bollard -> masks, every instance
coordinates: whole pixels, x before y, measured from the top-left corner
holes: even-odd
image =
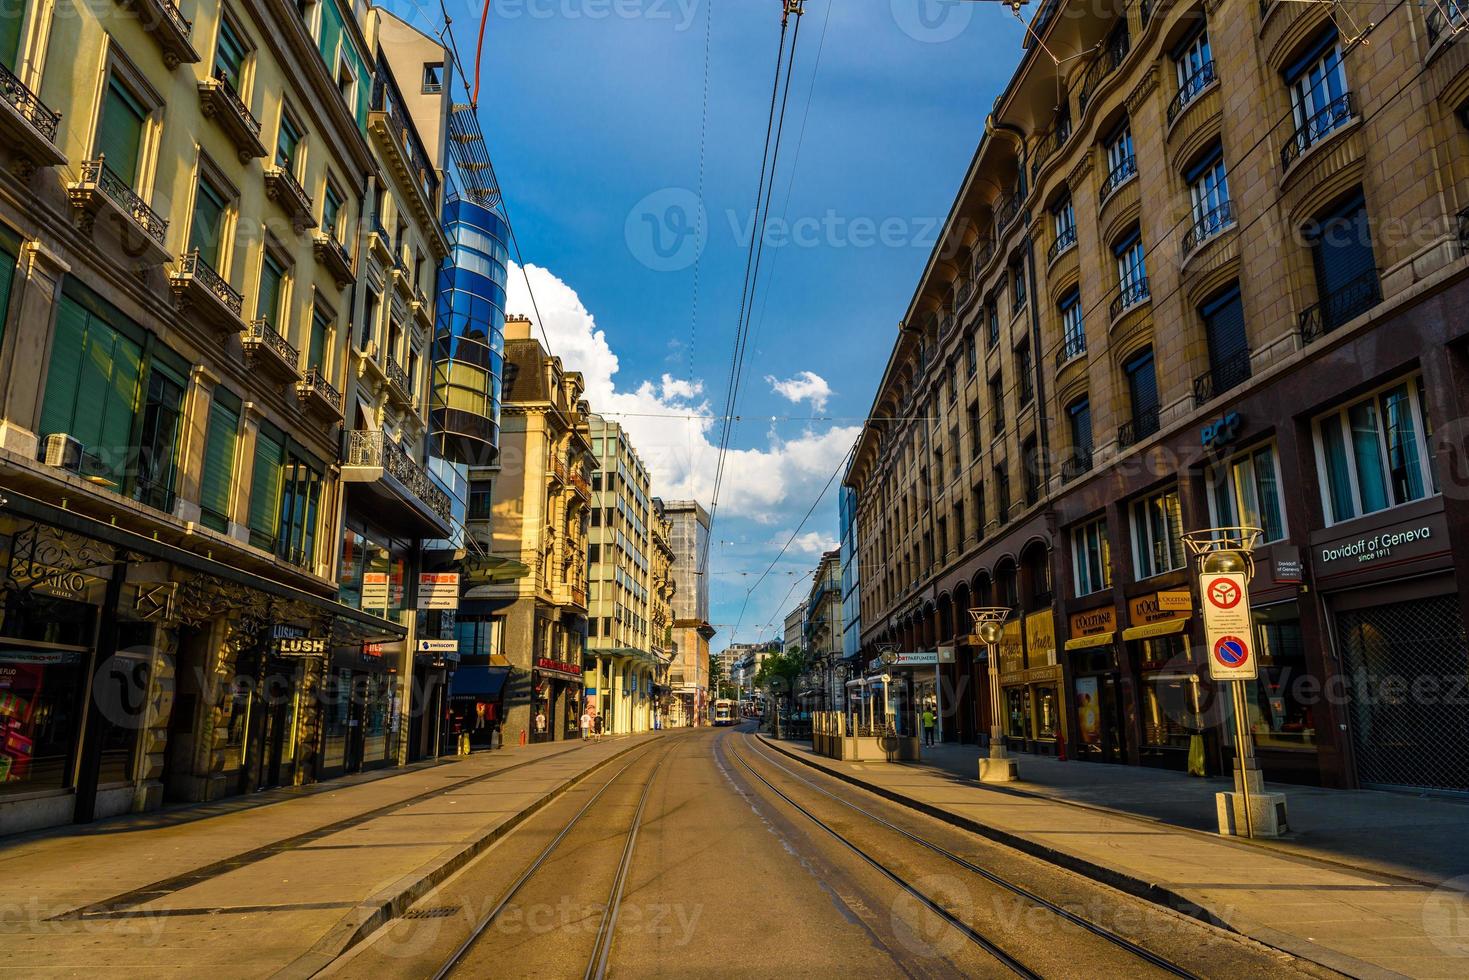
[[[520,738],[519,742],[521,747],[525,747],[527,743],[527,734],[525,729],[522,729],[520,733]]]

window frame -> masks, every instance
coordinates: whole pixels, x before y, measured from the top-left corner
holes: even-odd
[[[1328,527],[1365,517],[1385,513],[1399,507],[1440,495],[1442,491],[1435,457],[1431,450],[1431,420],[1426,417],[1427,392],[1421,371],[1413,371],[1349,399],[1311,419],[1312,437],[1317,469],[1317,482],[1322,504],[1324,524]],[[1420,477],[1425,491],[1421,496],[1398,501],[1391,468],[1392,447],[1388,444],[1388,428],[1381,402],[1382,396],[1400,386],[1406,386]],[[1350,439],[1352,430],[1350,410],[1369,403],[1374,412],[1375,440],[1381,472],[1382,486],[1389,503],[1384,507],[1368,511],[1364,509],[1357,455]],[[1337,421],[1348,466],[1347,474],[1353,512],[1346,517],[1336,517],[1322,423],[1329,418]]]
[[[1106,516],[1102,515],[1073,527],[1070,533],[1074,597],[1079,598],[1096,594],[1112,588],[1113,584],[1110,555],[1110,544]],[[1094,580],[1091,569],[1087,563],[1095,559],[1099,581]]]
[[[1179,486],[1175,483],[1159,490],[1141,495],[1129,503],[1129,518],[1133,551],[1135,580],[1139,582],[1183,569],[1187,565],[1182,536],[1182,516]],[[1155,537],[1155,529],[1152,519],[1154,502],[1163,503],[1164,532],[1165,538],[1161,541]],[[1156,563],[1160,544],[1172,564],[1160,566]],[[1170,518],[1177,520],[1177,540],[1170,540],[1175,530]],[[1172,505],[1167,504],[1172,497]]]

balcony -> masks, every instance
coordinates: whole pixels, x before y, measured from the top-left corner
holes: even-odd
[[[1299,332],[1303,346],[1311,343],[1373,307],[1382,300],[1379,275],[1376,269],[1370,269],[1330,293],[1323,296],[1320,301],[1302,312],[1299,319]]]
[[[317,224],[313,214],[313,202],[289,168],[278,166],[270,166],[263,169],[267,196],[281,207],[291,219],[298,231],[314,228]]]
[[[571,472],[570,479],[571,486],[577,495],[587,501],[591,501],[591,487],[587,478],[579,469],[573,468]]]
[[[406,370],[393,359],[388,357],[383,367],[383,372],[390,386],[390,392],[396,396],[404,407],[411,410],[414,406],[414,401],[412,380]]]
[[[1288,172],[1307,150],[1323,141],[1329,135],[1344,126],[1355,118],[1354,99],[1353,93],[1345,92],[1303,122],[1281,148],[1280,153],[1282,170]]]
[[[1093,457],[1092,448],[1088,447],[1074,449],[1070,457],[1064,461],[1061,470],[1061,480],[1063,484],[1072,482],[1091,470],[1093,466]]]
[[[1111,320],[1114,324],[1123,314],[1149,300],[1150,296],[1148,278],[1144,276],[1137,276],[1132,279],[1119,284],[1118,293],[1112,300],[1109,310]]]
[[[196,63],[202,60],[191,44],[192,23],[184,17],[173,0],[124,0],[124,5],[134,10],[140,24],[144,31],[152,36],[162,51],[164,62],[169,71],[173,71],[182,63]]]
[[[371,505],[375,519],[381,521],[389,531],[424,538],[447,538],[451,532],[452,516],[449,496],[433,482],[426,470],[413,459],[403,447],[378,430],[352,430],[347,435],[346,457],[340,479],[349,485],[346,491]]]
[[[122,251],[126,257],[136,259],[146,266],[161,265],[171,257],[166,248],[168,221],[156,214],[126,182],[106,165],[104,157],[82,163],[78,180],[68,185],[70,203],[81,220],[84,230],[91,231],[97,216],[108,216],[117,225]]]
[[[411,276],[406,266],[400,261],[393,265],[391,274],[394,287],[399,291],[405,302],[411,302],[414,297],[414,288]]]
[[[1048,266],[1054,263],[1057,257],[1076,245],[1077,241],[1077,234],[1075,225],[1056,235],[1047,252],[1047,262]]]
[[[235,145],[240,163],[245,164],[253,159],[266,157],[267,151],[260,138],[261,126],[234,88],[222,77],[217,75],[197,83],[202,114],[220,126]]]
[[[368,119],[368,129],[383,155],[388,168],[406,190],[418,220],[425,226],[438,227],[438,175],[411,120],[403,107],[401,98],[385,65],[380,65],[373,84]]]
[[[176,269],[169,276],[170,286],[174,294],[177,308],[185,315],[191,317],[197,315],[202,321],[226,334],[240,333],[244,328],[242,317],[242,296],[202,258],[197,249],[180,256]]]
[[[1105,204],[1110,197],[1125,183],[1137,175],[1135,154],[1130,154],[1116,165],[1109,173],[1101,186],[1099,193],[1099,207]]]
[[[343,419],[342,395],[325,377],[319,368],[313,367],[307,370],[303,378],[296,385],[296,394],[304,409],[308,412],[327,422],[339,422]]]
[[[1251,377],[1251,355],[1249,349],[1243,349],[1223,358],[1207,372],[1195,378],[1193,385],[1195,405],[1202,406],[1217,396],[1242,384]]]
[[[419,324],[427,333],[433,334],[435,327],[435,309],[420,291],[410,305],[413,313]]]
[[[584,608],[588,606],[588,594],[586,589],[573,585],[569,587],[572,604]]]
[[[1135,410],[1133,419],[1119,426],[1117,438],[1120,448],[1126,448],[1156,433],[1160,427],[1160,408],[1156,405]]]
[[[1018,193],[1007,196],[1001,203],[996,212],[996,228],[998,233],[1003,233],[1020,213],[1024,200],[1024,196]]]
[[[1216,81],[1215,62],[1211,60],[1203,64],[1182,82],[1176,95],[1170,100],[1166,112],[1167,123],[1170,128],[1178,115],[1200,95],[1210,85]]]
[[[371,219],[368,245],[371,252],[377,255],[384,266],[391,267],[394,263],[394,259],[392,241],[382,222],[380,215],[374,215]]]
[[[1182,243],[1182,254],[1186,259],[1204,243],[1217,235],[1222,231],[1234,225],[1235,219],[1232,202],[1225,201],[1198,218],[1184,235]]]
[[[61,165],[68,160],[55,143],[61,114],[51,110],[9,70],[0,64],[0,135],[12,150],[18,152],[30,167]]]
[[[949,312],[942,318],[939,335],[941,340],[948,337],[952,333],[956,320],[955,313]]]
[[[314,234],[313,246],[316,259],[333,277],[339,288],[344,288],[355,281],[352,260],[342,245],[332,235],[319,231]]]
[[[1085,73],[1078,95],[1078,104],[1081,112],[1085,113],[1087,107],[1102,83],[1120,66],[1130,50],[1130,36],[1124,31],[1094,60]]]
[[[1064,117],[1056,122],[1039,140],[1034,150],[1031,174],[1032,182],[1036,182],[1041,169],[1049,159],[1065,147],[1073,131],[1069,119]]]
[[[1084,355],[1087,351],[1086,338],[1084,332],[1077,332],[1065,337],[1057,350],[1055,360],[1055,366],[1058,370],[1073,359]]]
[[[266,317],[260,317],[250,322],[242,340],[242,344],[247,363],[253,368],[260,368],[280,381],[297,382],[301,378],[298,367],[299,353],[274,327]]]
[[[551,465],[548,467],[547,474],[556,481],[564,485],[569,482],[569,468],[567,464],[564,460],[558,458],[551,461]]]
[[[1453,34],[1463,30],[1469,17],[1469,3],[1464,0],[1443,0],[1443,5],[1435,3],[1429,5],[1426,12],[1425,22],[1429,50],[1433,49],[1445,34]]]

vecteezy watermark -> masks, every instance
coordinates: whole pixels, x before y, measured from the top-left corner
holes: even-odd
[[[596,21],[609,19],[671,21],[677,31],[687,30],[694,21],[698,5],[697,0],[497,0],[493,9],[494,17],[505,20],[529,19],[540,20],[559,19]]]
[[[942,43],[956,38],[968,25],[973,15],[975,4],[972,0],[890,0],[890,10],[894,20],[901,31],[912,39],[924,43]]]
[[[1426,934],[1431,943],[1446,956],[1460,958],[1469,957],[1469,876],[1459,876],[1442,883],[1430,893],[1423,905],[1421,920]]]
[[[630,211],[625,221],[624,234],[629,250],[635,259],[650,269],[661,272],[678,271],[692,266],[704,251],[708,235],[707,211],[697,194],[687,188],[669,187],[653,192],[642,198]]]
[[[949,956],[960,950],[967,941],[965,935],[940,916],[927,903],[905,890],[898,893],[890,907],[890,919],[894,935],[900,944],[917,957],[934,958]],[[913,881],[911,886],[929,901],[964,922],[964,918],[957,910],[972,909],[973,896],[965,882],[954,875],[928,875]]]

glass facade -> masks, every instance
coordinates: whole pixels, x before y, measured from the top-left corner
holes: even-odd
[[[854,657],[859,653],[861,629],[859,596],[860,568],[857,555],[856,494],[851,487],[841,486],[839,500],[841,585],[843,635],[841,648],[843,656],[849,658]],[[962,536],[962,527],[955,532]]]
[[[437,313],[433,348],[434,376],[431,410],[436,454],[456,463],[482,465],[493,464],[497,455],[504,345],[503,328],[508,255],[508,228],[503,218],[493,211],[455,196],[444,207],[444,223],[453,246],[452,257],[439,269]]]

